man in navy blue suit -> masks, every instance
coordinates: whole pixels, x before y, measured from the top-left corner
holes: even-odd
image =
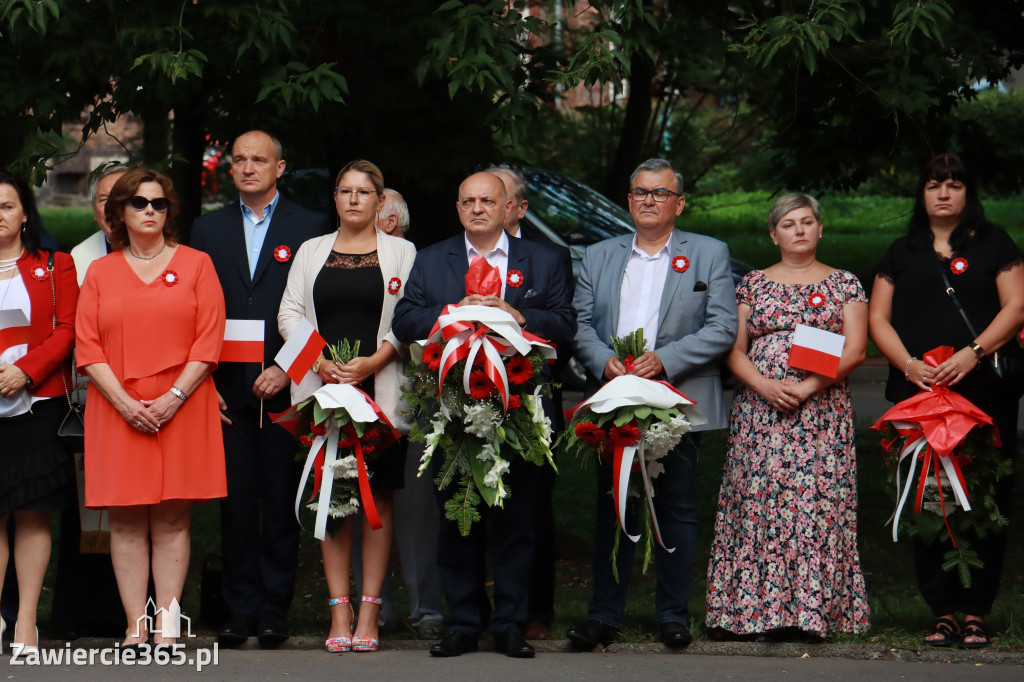
[[[289,408],[289,379],[273,360],[283,343],[276,322],[292,256],[303,242],[331,230],[326,217],[298,206],[277,192],[277,181],[286,167],[280,141],[265,131],[253,130],[238,136],[232,147],[232,176],[240,199],[194,221],[191,246],[210,255],[223,288],[228,318],[264,321],[264,363],[222,363],[213,374],[221,401],[228,488],[228,495],[221,504],[222,560],[222,592],[230,615],[217,632],[220,646],[238,646],[255,633],[262,648],[275,647],[289,637],[287,615],[293,596],[299,533],[292,506],[300,473],[291,436],[266,415]]]
[[[460,185],[457,209],[465,231],[419,252],[393,319],[392,330],[403,343],[426,338],[446,304],[488,305],[507,311],[525,329],[562,347],[570,343],[575,331],[575,314],[572,304],[572,274],[567,259],[554,249],[508,236],[502,229],[513,206],[500,179],[491,173],[475,173]],[[432,656],[450,657],[477,650],[485,613],[490,610],[484,586],[483,557],[488,517],[493,525],[494,605],[487,626],[494,636],[496,650],[512,657],[532,657],[535,651],[523,638],[521,627],[526,622],[535,531],[535,514],[539,467],[519,460],[510,465],[509,482],[512,493],[502,508],[485,509],[482,521],[474,525],[468,537],[461,536],[455,523],[442,518],[438,552],[439,571],[451,616],[448,635],[429,650]],[[499,270],[503,284],[501,296],[466,295],[465,276],[473,258],[484,258]],[[514,269],[522,275],[520,286],[507,286],[508,273]],[[438,503],[442,507],[452,490],[438,492]]]

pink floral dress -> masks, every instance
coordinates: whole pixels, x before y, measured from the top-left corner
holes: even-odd
[[[845,380],[809,397],[795,413],[779,412],[752,390],[739,383],[732,407],[729,445],[721,489],[708,575],[707,626],[742,634],[761,633],[783,628],[794,628],[824,636],[828,632],[859,632],[869,628],[869,608],[857,547],[856,466],[850,390]],[[761,270],[749,273],[737,287],[738,301],[752,308],[746,327],[750,338],[749,357],[759,372],[774,379],[801,380],[805,373],[787,366],[793,330],[798,323],[841,334],[843,305],[867,299],[859,281],[849,272],[839,270],[815,285],[785,285],[770,281]]]

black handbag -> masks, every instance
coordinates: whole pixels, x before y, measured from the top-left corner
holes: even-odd
[[[1017,399],[1024,395],[1024,349],[1021,345],[1021,337],[1019,331],[1015,336],[996,351],[984,358],[980,365],[991,387]],[[972,336],[976,339],[978,335],[949,280],[944,263],[940,259],[940,273],[946,288],[946,293],[952,301]]]
[[[71,452],[82,452],[84,445],[84,406],[73,398],[62,369],[60,372],[65,395],[68,405],[68,411],[57,430],[57,434],[65,448]],[[49,276],[53,306],[52,329],[56,329],[56,299],[53,273],[54,269],[54,254],[51,250],[48,255],[47,269]],[[74,363],[74,354],[72,354],[72,363]]]

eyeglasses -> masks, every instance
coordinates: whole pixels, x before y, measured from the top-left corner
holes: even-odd
[[[349,199],[354,192],[360,201],[367,199],[378,193],[375,189],[363,188],[354,189],[349,187],[336,187],[335,192],[343,199]]]
[[[667,189],[661,188],[650,190],[638,187],[634,187],[629,191],[629,195],[634,201],[641,202],[646,201],[647,196],[651,195],[656,203],[663,203],[668,200],[670,196],[682,196],[678,193]]]
[[[130,198],[128,203],[135,211],[142,211],[146,210],[147,206],[151,205],[156,212],[164,213],[169,207],[170,203],[168,199],[163,197],[154,198],[151,200],[141,196],[137,195]]]

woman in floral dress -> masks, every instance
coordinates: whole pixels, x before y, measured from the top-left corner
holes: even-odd
[[[831,632],[859,632],[869,628],[869,610],[857,546],[856,467],[850,391],[845,378],[865,357],[867,322],[866,295],[854,275],[816,261],[816,247],[822,233],[818,201],[804,194],[787,194],[776,201],[769,214],[770,237],[780,249],[781,261],[765,270],[750,272],[738,285],[739,334],[726,362],[739,381],[732,409],[731,428],[708,575],[707,626],[768,641],[793,635],[816,642]],[[798,323],[846,336],[836,379],[787,366],[794,329]]]

